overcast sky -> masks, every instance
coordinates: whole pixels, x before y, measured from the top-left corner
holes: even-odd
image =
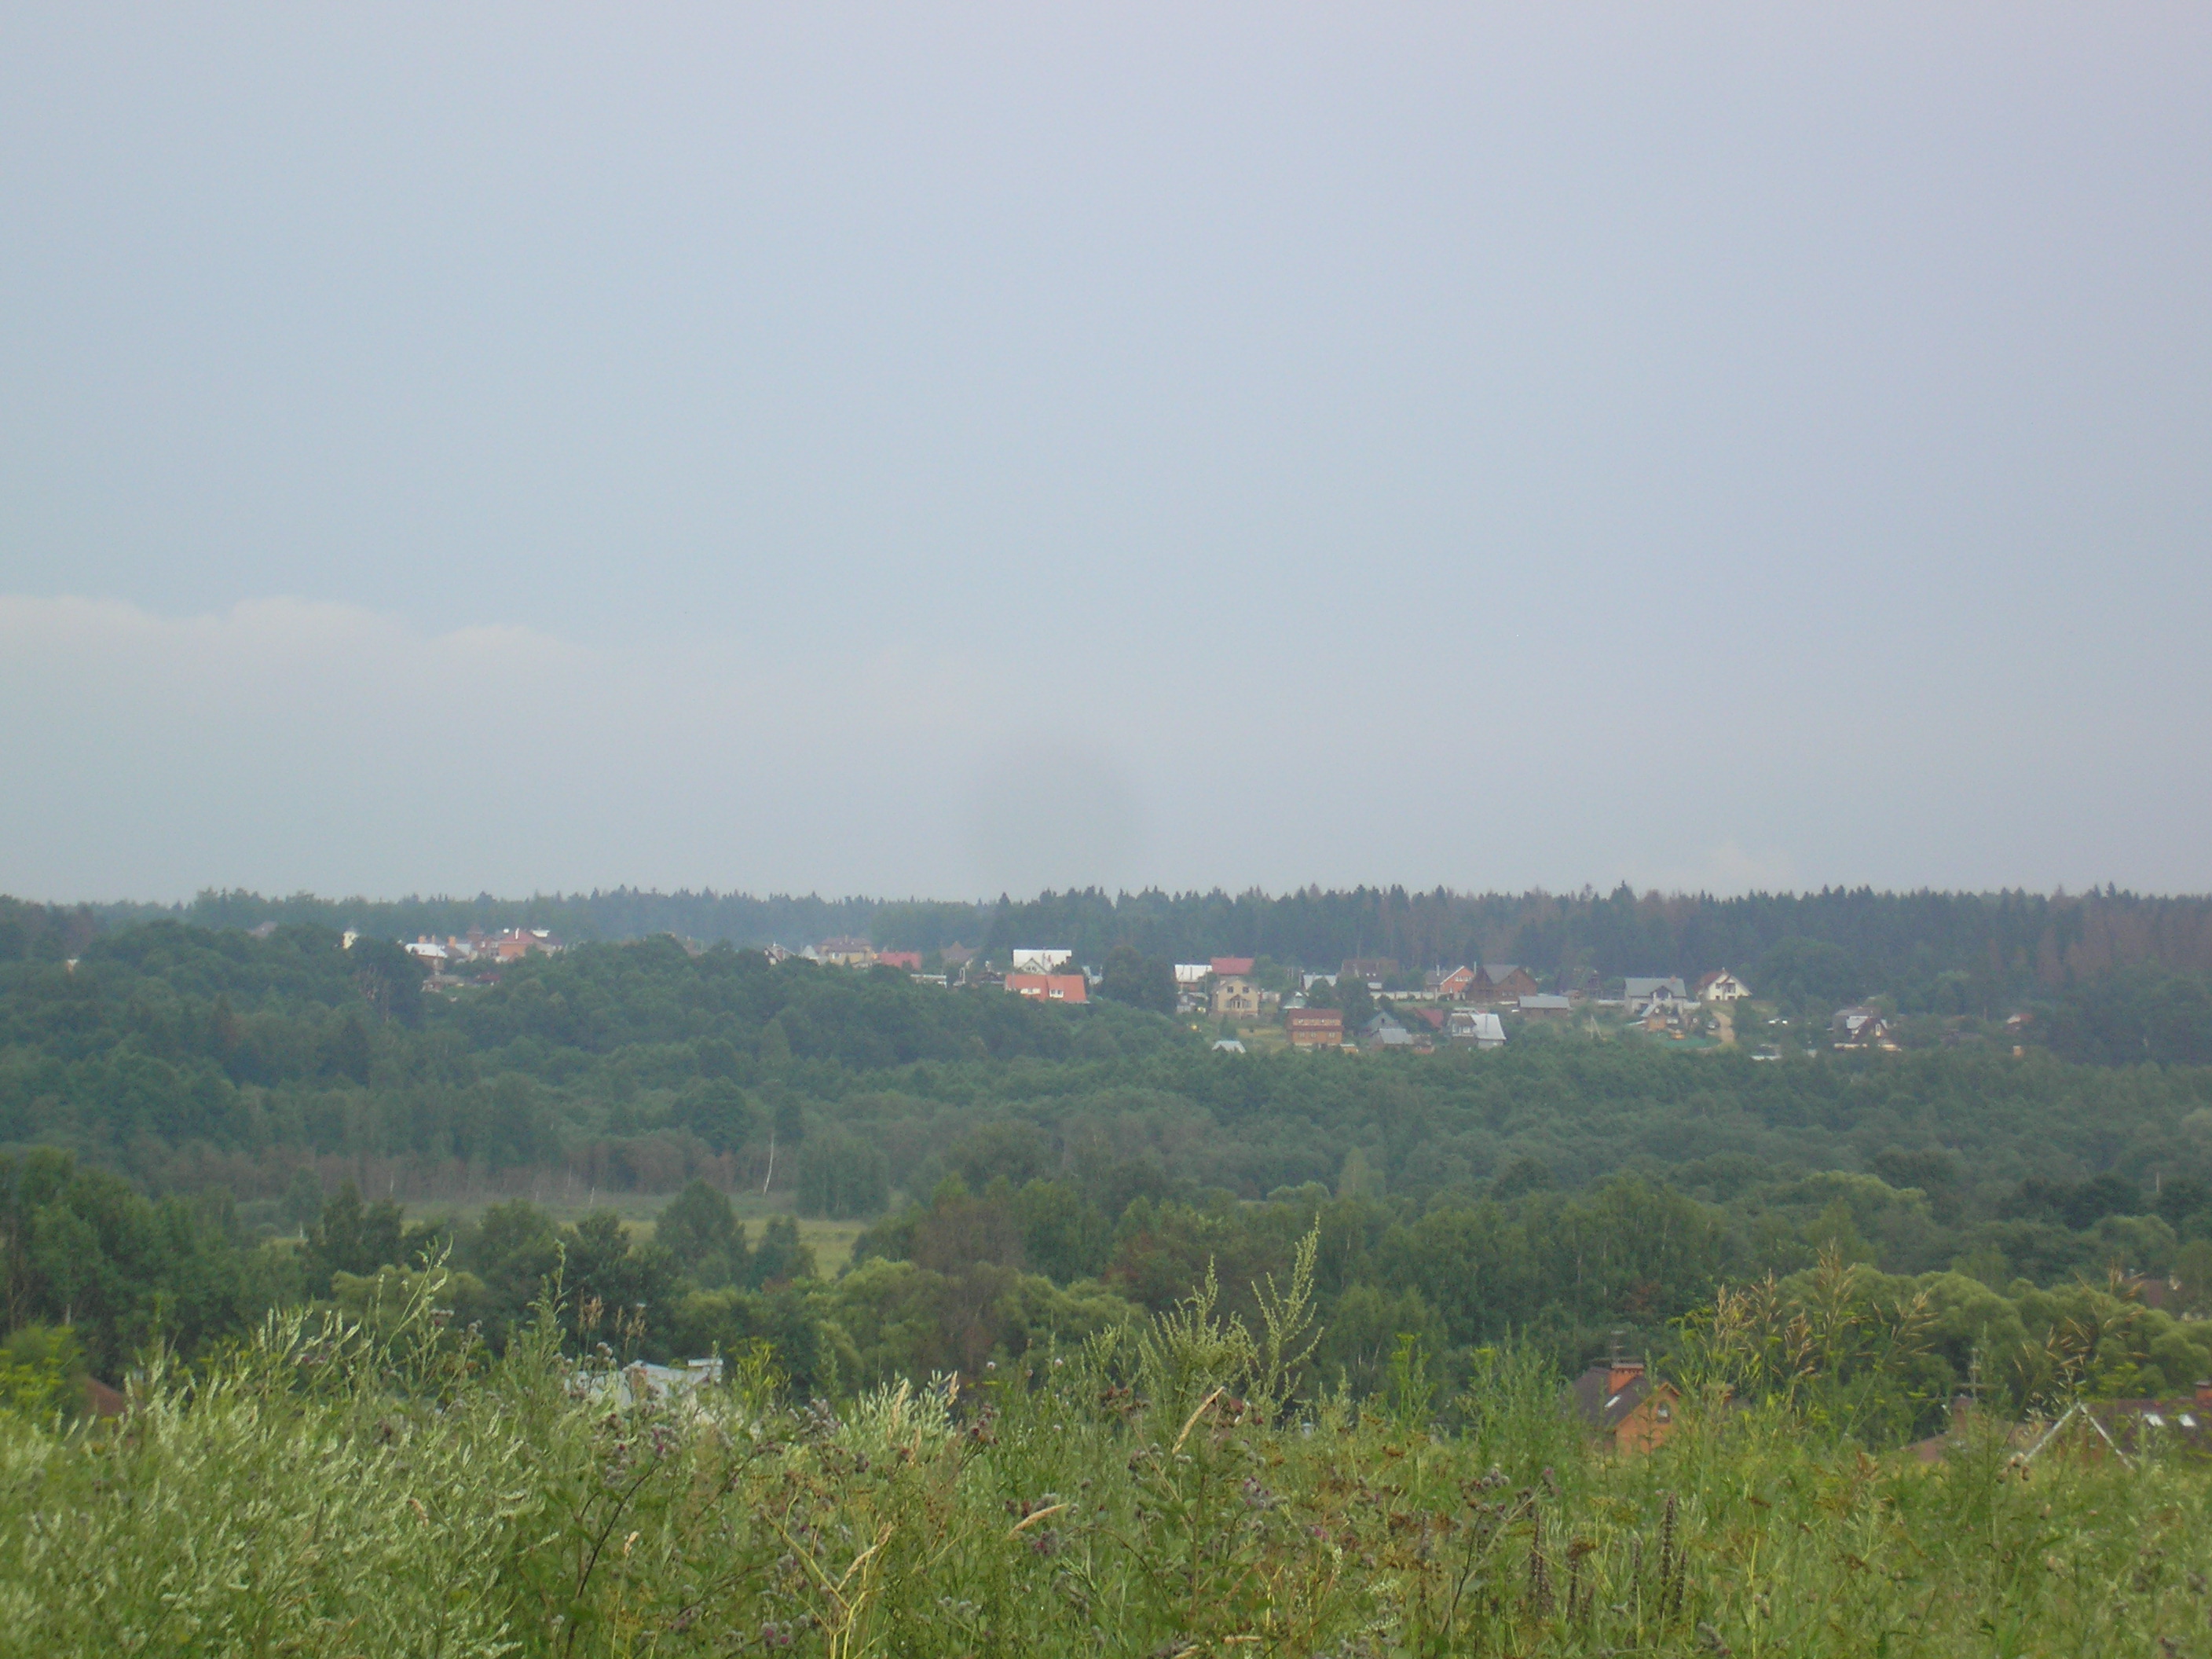
[[[1054,884],[1923,885],[2212,889],[2212,9],[2191,5],[1526,6],[116,6],[32,2],[0,15],[0,890],[37,897],[179,897],[208,884],[388,894],[648,884],[962,896]]]

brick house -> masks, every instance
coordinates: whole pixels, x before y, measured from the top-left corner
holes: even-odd
[[[1643,1360],[1616,1358],[1592,1365],[1570,1388],[1577,1414],[1598,1435],[1608,1450],[1625,1455],[1644,1453],[1664,1443],[1674,1432],[1679,1414],[1680,1394],[1672,1383],[1650,1376]]]
[[[1475,981],[1475,970],[1462,964],[1449,971],[1434,975],[1431,989],[1439,1000],[1462,1000],[1467,997]]]
[[[1087,979],[1082,975],[1008,973],[1002,982],[1006,991],[1028,998],[1070,1004],[1087,1004]]]
[[[1284,1018],[1290,1042],[1293,1048],[1340,1048],[1344,1034],[1342,1012],[1328,1008],[1298,1008],[1287,1011]]]

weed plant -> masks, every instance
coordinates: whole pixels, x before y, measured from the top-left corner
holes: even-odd
[[[837,1403],[785,1401],[763,1353],[734,1355],[728,1386],[682,1400],[625,1403],[606,1354],[581,1368],[563,1355],[552,1307],[496,1358],[437,1322],[430,1275],[400,1310],[357,1323],[272,1318],[252,1342],[190,1376],[155,1362],[133,1386],[130,1415],[105,1427],[19,1415],[0,1425],[0,1652],[30,1655],[2152,1655],[2208,1653],[2209,1476],[2184,1462],[2039,1462],[2027,1478],[1994,1431],[1936,1466],[1868,1455],[1777,1399],[1750,1410],[1698,1413],[1654,1455],[1600,1455],[1561,1413],[1559,1378],[1516,1349],[1480,1353],[1465,1394],[1442,1401],[1408,1348],[1384,1397],[1360,1403],[1309,1376],[1311,1250],[1286,1288],[1265,1287],[1260,1331],[1219,1315],[1210,1284],[1133,1339],[1112,1334],[979,1379],[905,1382]]]

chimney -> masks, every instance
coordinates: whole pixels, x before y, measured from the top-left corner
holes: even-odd
[[[1644,1366],[1643,1360],[1626,1358],[1615,1354],[1609,1361],[1607,1391],[1608,1396],[1615,1395],[1644,1375]]]

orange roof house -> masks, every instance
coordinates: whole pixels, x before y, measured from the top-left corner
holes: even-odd
[[[1643,1361],[1617,1357],[1589,1368],[1570,1388],[1577,1414],[1597,1433],[1609,1450],[1631,1455],[1649,1451],[1663,1443],[1674,1430],[1680,1406],[1680,1393],[1672,1383],[1650,1376]]]
[[[1087,1004],[1087,981],[1084,975],[1029,974],[1008,973],[1004,979],[1004,989],[1028,998],[1071,1004]]]

